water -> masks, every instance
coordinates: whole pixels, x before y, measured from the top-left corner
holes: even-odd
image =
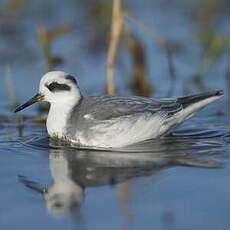
[[[230,172],[229,155],[229,115],[210,113],[217,105],[212,107],[181,126],[171,136],[158,140],[152,140],[135,146],[114,151],[100,151],[56,146],[46,136],[45,127],[27,123],[26,136],[6,141],[5,133],[12,137],[18,123],[1,123],[2,128],[1,137],[1,166],[0,170],[1,180],[1,195],[0,222],[4,229],[95,229],[125,229],[147,229],[151,228],[162,229],[224,229],[229,223],[229,201],[230,184],[228,177]]]
[[[152,140],[130,147],[113,151],[103,151],[71,148],[66,146],[57,146],[48,138],[44,125],[39,125],[28,119],[21,128],[18,122],[18,117],[13,115],[9,107],[10,103],[3,78],[0,85],[0,204],[0,225],[3,230],[52,229],[112,229],[168,229],[172,230],[189,229],[206,229],[210,230],[225,229],[229,224],[230,183],[229,179],[230,169],[229,156],[230,144],[230,122],[229,95],[209,106],[176,129],[171,136],[156,140]],[[98,52],[90,50],[88,46],[93,35],[90,33],[94,25],[89,19],[88,6],[69,0],[63,4],[45,1],[34,1],[17,13],[16,20],[8,21],[7,27],[0,26],[0,48],[5,58],[0,58],[1,76],[4,76],[5,64],[9,64],[18,101],[23,102],[35,94],[39,82],[39,78],[44,72],[44,60],[41,53],[41,49],[35,37],[35,25],[42,24],[49,28],[54,28],[63,23],[73,24],[73,32],[58,39],[52,45],[52,52],[64,57],[64,65],[59,68],[79,76],[79,81],[84,93],[91,94],[102,94],[104,86],[106,52]],[[158,32],[169,41],[178,42],[180,46],[178,51],[173,54],[177,77],[173,95],[178,96],[188,92],[192,93],[200,91],[190,78],[196,71],[202,59],[202,47],[198,42],[193,15],[196,5],[199,1],[172,1],[163,0],[146,2],[134,1],[127,3],[129,11]],[[171,83],[164,51],[155,41],[140,28],[130,23],[140,41],[145,42],[148,76],[149,81],[154,87],[154,96],[166,96]],[[207,88],[228,90],[228,80],[226,74],[229,67],[227,54],[223,54],[203,79]],[[121,54],[118,58],[116,77],[119,94],[132,94],[129,87],[130,73],[128,69],[130,60],[122,59]],[[229,34],[229,15],[224,14],[220,17],[218,30],[225,34]],[[34,106],[24,112],[29,118],[39,114]],[[6,116],[7,120],[1,119],[2,115]]]

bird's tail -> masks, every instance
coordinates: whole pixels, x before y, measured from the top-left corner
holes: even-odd
[[[224,95],[223,91],[221,90],[217,90],[219,91],[215,91],[199,94],[194,95],[190,96],[187,96],[178,98],[178,102],[182,105],[184,109],[188,107],[197,104],[195,103],[200,103],[200,106],[203,107],[212,102],[218,99]]]
[[[183,105],[183,112],[181,115],[181,121],[186,120],[192,116],[196,111],[200,110],[207,105],[222,97],[224,94],[222,90],[217,90],[219,91],[214,91],[190,96],[182,97],[178,98],[178,102]]]

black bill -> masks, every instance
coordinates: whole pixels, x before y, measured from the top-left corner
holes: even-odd
[[[14,112],[15,112],[15,113],[20,111],[36,102],[41,101],[44,99],[44,96],[38,93],[39,94],[37,94],[32,98],[24,104],[16,108]]]

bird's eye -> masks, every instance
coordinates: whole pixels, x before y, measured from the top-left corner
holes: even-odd
[[[49,84],[46,84],[46,86],[51,92],[60,91],[70,91],[71,89],[71,87],[69,85],[65,84],[61,84],[57,82],[53,82]]]
[[[55,87],[56,84],[53,82],[46,87],[51,91],[53,91]]]

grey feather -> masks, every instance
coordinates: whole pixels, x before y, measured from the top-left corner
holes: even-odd
[[[149,113],[153,114],[160,111],[168,115],[172,115],[176,113],[182,109],[182,104],[178,103],[176,99],[156,99],[140,97],[127,97],[111,96],[108,95],[104,96],[92,96],[83,98],[79,105],[75,109],[74,114],[78,113],[79,116],[83,116],[86,114],[91,114],[95,119],[100,120],[105,120],[115,118],[122,116],[132,115],[139,113]]]
[[[91,132],[88,132],[91,128],[99,124],[105,124],[109,126],[111,124],[110,121],[118,119],[120,121],[128,116],[129,116],[129,121],[134,124],[138,117],[144,117],[157,116],[161,117],[168,130],[170,130],[178,124],[174,118],[175,122],[172,122],[171,118],[175,115],[200,101],[204,101],[206,99],[210,97],[221,96],[221,92],[219,91],[212,92],[198,95],[187,96],[187,97],[164,99],[157,99],[142,97],[125,97],[108,95],[102,96],[96,96],[82,97],[76,106],[74,106],[68,118],[66,129],[66,134],[72,136],[76,135],[76,131],[83,132],[89,138],[91,138]],[[85,115],[90,115],[94,119],[86,120]],[[188,113],[188,117],[194,112],[200,108],[198,108]],[[206,103],[199,107],[201,108],[207,104]],[[187,119],[185,117],[183,120]]]

